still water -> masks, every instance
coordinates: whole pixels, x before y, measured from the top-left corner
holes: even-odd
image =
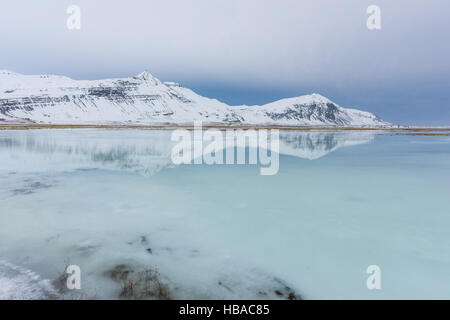
[[[81,130],[58,130],[0,131],[0,298],[133,298],[123,289],[127,281],[138,281],[145,270],[151,270],[170,298],[198,299],[202,298],[263,299],[271,298],[336,299],[450,298],[450,137],[410,135],[389,131],[280,131],[279,171],[276,175],[262,176],[258,165],[174,165],[171,160],[171,131],[145,130]],[[67,265],[78,265],[81,271],[81,290],[66,290],[64,272]],[[371,264],[380,267],[381,289],[368,290],[366,283],[369,275],[366,271]]]

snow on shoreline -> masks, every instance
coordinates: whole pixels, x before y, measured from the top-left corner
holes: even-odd
[[[56,298],[57,295],[49,280],[41,278],[39,275],[32,271],[12,264],[3,260],[0,260],[0,300],[24,300],[47,299]]]

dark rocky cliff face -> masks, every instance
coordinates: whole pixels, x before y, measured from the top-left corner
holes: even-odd
[[[337,106],[332,103],[328,103],[324,105],[313,103],[314,104],[306,105],[294,104],[294,105],[286,107],[286,111],[277,113],[267,112],[267,114],[271,119],[276,120],[284,119],[303,120],[318,120],[328,122],[333,122],[338,125],[345,125],[345,122],[343,121],[337,116],[340,112]]]

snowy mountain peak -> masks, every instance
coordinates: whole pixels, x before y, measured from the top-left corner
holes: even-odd
[[[331,102],[331,100],[329,100],[329,99],[325,97],[320,94],[316,93],[314,93],[310,95],[312,99],[313,99],[326,103]]]
[[[153,78],[153,77],[148,71],[144,71],[140,73],[135,77],[143,80],[148,80]]]
[[[147,71],[143,71],[145,72],[142,72],[136,76],[135,75],[135,79],[137,79],[150,82],[154,84],[154,85],[158,85],[162,83],[162,82]]]
[[[0,120],[7,121],[14,119],[21,121],[25,120],[40,123],[65,124],[190,124],[195,120],[210,124],[245,125],[309,126],[360,126],[377,127],[390,125],[371,113],[352,109],[345,109],[319,94],[314,94],[284,99],[261,106],[230,106],[217,100],[200,96],[191,90],[173,82],[162,82],[146,71],[132,78],[93,80],[74,80],[63,76],[45,75],[38,76],[17,74],[5,70],[0,72]]]

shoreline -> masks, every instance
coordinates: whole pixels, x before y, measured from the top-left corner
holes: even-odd
[[[228,129],[235,130],[250,130],[275,129],[289,131],[394,131],[404,132],[409,134],[434,135],[450,135],[450,127],[355,127],[321,126],[290,126],[250,125],[233,125],[207,124],[202,126],[205,129],[217,129],[224,130]],[[0,123],[0,130],[26,130],[49,129],[131,129],[154,130],[171,130],[180,129],[193,130],[195,126],[191,125],[160,124],[155,125],[99,124],[45,124],[23,123]]]

